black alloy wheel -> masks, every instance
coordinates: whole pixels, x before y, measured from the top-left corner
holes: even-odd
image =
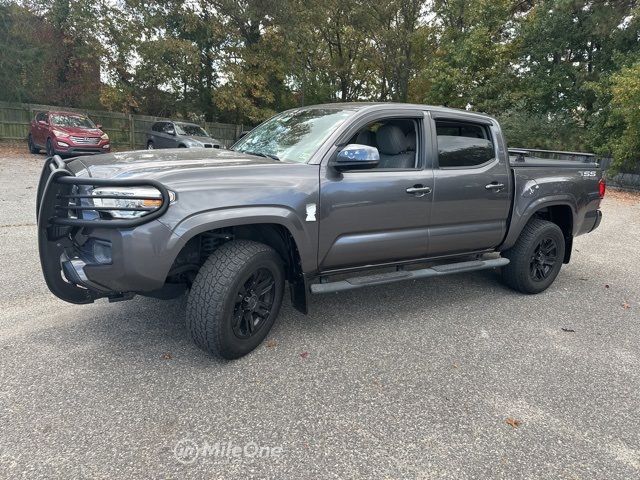
[[[535,248],[530,260],[530,272],[531,276],[534,281],[542,281],[548,278],[552,271],[557,261],[558,255],[558,247],[554,238],[550,237],[544,237]]]
[[[252,273],[246,281],[242,284],[237,293],[235,303],[233,315],[233,332],[238,338],[245,339],[249,338],[256,334],[266,323],[271,313],[275,297],[275,279],[272,272],[266,268],[260,268]]]

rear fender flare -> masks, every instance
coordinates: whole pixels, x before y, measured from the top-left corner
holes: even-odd
[[[577,209],[575,200],[569,195],[557,195],[555,196],[548,196],[540,198],[528,204],[522,212],[519,211],[517,203],[513,211],[511,222],[506,236],[504,241],[498,250],[503,251],[513,246],[517,240],[525,226],[535,213],[544,208],[549,207],[562,205],[567,206],[571,209],[572,215],[573,235],[575,233],[577,214]]]

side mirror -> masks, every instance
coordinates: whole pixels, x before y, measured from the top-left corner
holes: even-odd
[[[377,148],[367,145],[353,144],[349,144],[342,149],[337,155],[335,159],[331,164],[332,167],[339,171],[352,170],[358,170],[375,168],[378,165],[380,158]]]
[[[175,129],[171,128],[167,129],[164,131],[169,135],[175,136],[176,134],[176,133]]]
[[[102,124],[96,124],[96,128],[98,129],[102,129]]]
[[[242,138],[247,135],[247,134],[251,132],[249,131],[242,131],[238,137],[238,140]]]
[[[43,125],[47,125],[47,122],[44,120],[38,120],[38,124]]]

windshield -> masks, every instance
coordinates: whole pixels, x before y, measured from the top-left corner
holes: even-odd
[[[175,127],[177,134],[181,135],[192,136],[196,136],[209,137],[208,133],[203,129],[197,125],[189,124],[183,124],[175,123]]]
[[[256,128],[235,144],[232,149],[236,151],[274,157],[281,160],[302,163],[306,163],[327,138],[352,114],[353,110],[330,108],[312,108],[295,110],[284,112],[272,118]]]
[[[95,124],[87,117],[79,115],[73,115],[51,114],[51,123],[54,125],[66,127],[96,128]]]

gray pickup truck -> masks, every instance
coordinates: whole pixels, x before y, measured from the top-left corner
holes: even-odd
[[[543,159],[521,150],[510,156],[497,121],[487,115],[423,105],[354,103],[311,106],[283,112],[258,126],[228,150],[183,149],[127,152],[64,160],[56,156],[47,159],[39,184],[37,208],[40,259],[49,290],[65,301],[83,305],[102,297],[118,302],[138,294],[170,299],[188,291],[186,322],[195,344],[214,355],[229,359],[240,357],[257,347],[271,329],[281,305],[286,281],[294,307],[306,314],[309,294],[336,292],[385,283],[500,267],[505,284],[523,293],[539,293],[549,287],[571,255],[573,237],[593,231],[600,223],[605,184],[597,164],[587,157],[584,161]]]

